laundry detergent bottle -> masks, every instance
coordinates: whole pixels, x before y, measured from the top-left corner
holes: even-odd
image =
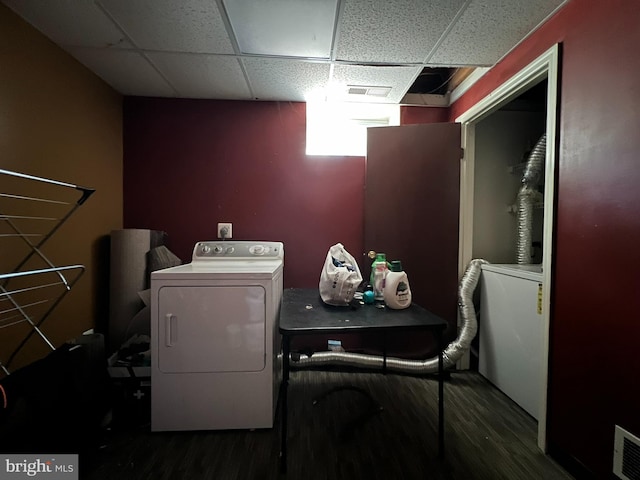
[[[389,265],[386,259],[386,255],[383,253],[376,253],[375,259],[372,264],[371,269],[371,275],[370,282],[373,288],[375,302],[376,301],[382,302],[384,299],[384,292],[385,280],[389,270]]]
[[[409,307],[412,301],[412,296],[408,280],[407,274],[403,271],[401,261],[397,260],[391,262],[391,269],[386,275],[383,293],[385,305],[392,309],[403,309]]]

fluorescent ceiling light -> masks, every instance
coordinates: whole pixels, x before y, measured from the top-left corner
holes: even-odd
[[[330,59],[331,49],[338,0],[274,0],[257,2],[253,0],[222,0],[239,47],[242,53],[249,54]]]

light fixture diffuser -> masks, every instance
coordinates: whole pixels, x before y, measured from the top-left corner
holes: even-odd
[[[337,7],[337,0],[273,0],[257,2],[253,0],[222,0],[240,50],[244,54],[326,59],[330,58]]]

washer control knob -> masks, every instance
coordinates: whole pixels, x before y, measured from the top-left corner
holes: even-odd
[[[205,245],[202,246],[201,250],[203,254],[208,254],[211,250],[210,246],[205,244]]]
[[[230,254],[232,254],[234,251],[234,247],[227,247],[225,251],[225,253]]]
[[[214,253],[219,254],[217,253],[222,253],[223,250],[221,246],[220,245],[216,245],[214,248]]]
[[[264,254],[265,250],[265,247],[262,245],[255,245],[251,247],[250,248],[250,253],[252,253],[254,255],[260,255]]]

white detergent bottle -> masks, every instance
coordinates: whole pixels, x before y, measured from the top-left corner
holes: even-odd
[[[385,279],[384,292],[384,301],[387,307],[394,309],[403,309],[408,307],[411,305],[412,297],[407,275],[402,269],[401,261],[397,260],[391,262],[391,268]]]

